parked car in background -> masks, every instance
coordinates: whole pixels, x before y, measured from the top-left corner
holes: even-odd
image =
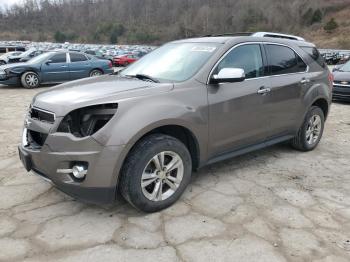
[[[334,77],[333,86],[333,99],[348,101],[350,101],[350,61],[343,65],[334,69],[333,72]]]
[[[50,181],[63,191],[77,198],[96,203],[110,203],[116,200],[118,190],[124,198],[135,207],[146,212],[154,212],[168,207],[177,201],[191,181],[192,171],[209,164],[288,140],[292,146],[301,151],[310,151],[316,148],[322,136],[331,101],[332,87],[332,76],[323,60],[314,56],[314,45],[305,41],[280,39],[278,34],[269,33],[270,37],[236,36],[207,37],[174,41],[157,49],[117,74],[67,83],[38,94],[33,99],[26,118],[19,155],[25,168]]]
[[[11,52],[5,53],[0,56],[0,65],[3,65],[8,63],[10,58],[10,57],[14,56],[18,56],[22,54],[24,52],[18,51],[15,51]]]
[[[130,54],[126,55],[125,55],[114,57],[113,62],[114,65],[117,66],[127,66],[132,63],[133,63],[139,59],[140,58],[136,55]]]
[[[94,56],[100,59],[105,59],[111,61],[113,64],[113,56],[106,54],[105,54],[98,50],[86,50],[84,53]]]
[[[25,63],[19,63],[0,66],[0,84],[11,85],[21,85],[26,88],[35,88],[44,83],[59,83],[89,77],[98,76],[104,74],[112,73],[113,71],[111,61],[99,59],[89,55],[77,52],[59,51],[52,51],[40,55],[32,59]]]
[[[42,50],[30,49],[18,55],[14,56],[10,56],[8,62],[9,63],[27,62],[28,61],[33,58],[45,52]]]
[[[0,45],[0,54],[4,54],[5,53],[17,51],[24,52],[26,50],[25,47],[19,46],[12,46]]]

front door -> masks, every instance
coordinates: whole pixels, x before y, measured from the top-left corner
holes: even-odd
[[[212,157],[264,141],[269,133],[270,126],[267,111],[269,106],[266,102],[266,98],[270,89],[270,83],[268,78],[264,76],[264,65],[262,55],[262,46],[259,44],[246,44],[235,47],[227,53],[214,69],[212,75],[217,74],[222,68],[239,68],[244,69],[246,77],[245,81],[232,83],[208,84],[209,116],[209,157]]]

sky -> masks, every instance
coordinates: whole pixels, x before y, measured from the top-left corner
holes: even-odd
[[[21,0],[0,0],[0,7],[3,7],[7,5],[8,6],[12,5],[12,4],[21,2]]]

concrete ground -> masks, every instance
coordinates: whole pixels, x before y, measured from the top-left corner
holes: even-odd
[[[206,167],[193,175],[192,182],[182,198],[172,207],[159,213],[147,215],[137,211],[123,201],[113,206],[93,206],[76,201],[55,189],[50,184],[31,174],[27,174],[19,161],[16,148],[20,141],[23,118],[33,95],[47,88],[32,90],[0,86],[0,260],[7,261],[144,261],[222,261],[255,262],[294,261],[345,262],[350,260],[350,104],[333,103],[322,141],[315,151],[301,154],[285,145],[279,145]]]

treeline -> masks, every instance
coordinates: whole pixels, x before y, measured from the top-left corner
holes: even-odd
[[[314,25],[325,26],[328,22],[324,18],[327,13],[341,8],[350,1],[329,0],[194,0],[25,0],[23,4],[13,6],[0,12],[0,40],[16,39],[21,40],[66,42],[64,41],[99,43],[158,43],[174,39],[202,35],[246,31],[279,31],[297,34],[305,32],[306,28]]]

